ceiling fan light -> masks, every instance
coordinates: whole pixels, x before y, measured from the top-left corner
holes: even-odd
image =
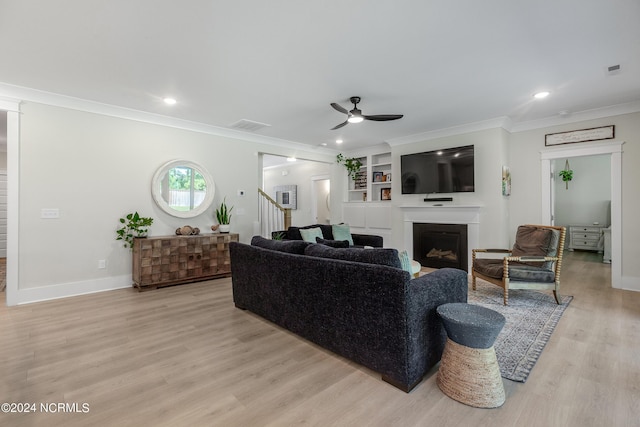
[[[348,119],[347,121],[350,123],[359,123],[363,121],[365,119],[361,116],[357,115],[351,115]]]

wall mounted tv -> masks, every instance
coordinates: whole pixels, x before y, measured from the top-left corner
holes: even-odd
[[[474,145],[403,155],[401,157],[401,180],[402,194],[418,194],[441,193],[470,192],[475,191],[474,180]]]

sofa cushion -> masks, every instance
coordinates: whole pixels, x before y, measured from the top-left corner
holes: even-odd
[[[332,231],[333,239],[338,240],[347,240],[352,247],[354,244],[349,225],[347,224],[333,224],[332,227]]]
[[[538,282],[553,283],[555,278],[554,271],[542,267],[538,267],[518,262],[509,262],[509,279],[513,281],[525,281]],[[504,267],[503,259],[476,259],[474,265],[474,270],[480,273],[493,278],[499,279],[503,277]]]
[[[350,243],[346,240],[333,240],[325,239],[318,237],[316,237],[316,243],[336,248],[348,248]]]
[[[308,246],[305,250],[306,255],[324,258],[338,259],[342,260],[349,261],[388,266],[400,269],[402,269],[397,249],[387,248],[375,248],[371,249],[351,248],[334,248],[324,245],[316,244]]]
[[[283,252],[304,255],[306,247],[312,244],[301,240],[289,240],[285,241],[273,240],[267,239],[261,236],[255,235],[251,241],[251,245],[267,249]]]

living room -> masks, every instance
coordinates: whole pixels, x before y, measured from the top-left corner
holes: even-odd
[[[131,289],[131,253],[114,239],[119,217],[133,210],[154,218],[151,236],[173,234],[176,228],[187,224],[207,231],[215,222],[213,210],[189,221],[168,215],[155,205],[150,191],[152,176],[161,165],[174,158],[199,162],[215,179],[215,206],[225,198],[234,208],[232,229],[245,244],[252,240],[258,215],[256,189],[262,185],[261,154],[267,154],[311,160],[330,165],[332,223],[344,222],[344,207],[348,204],[346,171],[336,161],[336,155],[359,156],[375,150],[391,152],[393,177],[400,176],[400,155],[472,144],[476,151],[476,192],[455,195],[453,203],[480,206],[479,246],[486,247],[509,247],[519,224],[543,222],[543,199],[542,152],[554,151],[545,146],[545,135],[615,125],[615,138],[607,141],[566,144],[569,149],[598,146],[612,141],[620,147],[621,167],[612,181],[620,191],[618,253],[612,264],[620,271],[619,289],[640,291],[640,249],[635,243],[640,237],[640,201],[636,196],[640,173],[640,97],[632,89],[626,102],[573,111],[567,116],[552,116],[517,122],[498,114],[456,123],[442,122],[442,127],[377,139],[375,147],[353,147],[347,139],[342,145],[321,146],[258,133],[245,132],[175,116],[158,103],[146,111],[134,107],[113,105],[108,98],[82,97],[81,87],[90,86],[90,74],[78,79],[78,92],[57,93],[55,85],[47,87],[0,72],[0,109],[7,112],[7,165],[9,181],[7,279],[6,302],[10,307],[44,301],[64,311],[69,297],[106,291],[124,292]],[[390,225],[383,232],[387,248],[407,249],[402,205],[422,205],[424,195],[402,195],[398,180],[392,183]],[[345,118],[330,109],[330,101],[348,105],[347,98],[361,89],[363,111],[368,112],[367,95],[375,91],[364,85],[348,86],[337,79],[317,84],[323,87],[335,85],[321,100],[321,127],[326,131]],[[402,112],[408,116],[394,123],[363,123],[377,127],[374,134],[409,119],[409,110],[404,110],[401,99],[389,111],[384,102],[370,112]],[[626,307],[614,327],[637,324],[637,307]],[[510,197],[501,195],[501,167],[511,168],[512,190]],[[548,374],[533,392],[537,401],[543,401],[544,385],[568,387]],[[242,336],[249,338],[253,326],[268,338],[274,332],[253,318]],[[73,60],[85,57],[78,55],[69,57],[50,73],[73,73]],[[637,74],[635,54],[627,60],[619,77]],[[567,355],[558,365],[546,364],[561,378],[563,368],[573,363]],[[366,395],[369,374],[349,384]],[[23,17],[4,27],[5,31],[20,35],[17,22],[36,25]],[[348,377],[348,361],[329,361],[337,372]],[[520,93],[514,96],[525,109],[535,110],[537,105]],[[340,44],[349,36],[349,18],[340,23]],[[218,307],[214,301],[210,303],[229,316],[229,329],[239,317],[230,309]],[[158,294],[178,298],[186,305],[190,297],[177,295],[178,287]],[[295,357],[322,358],[305,346]],[[57,209],[59,218],[42,218],[42,209]],[[150,298],[145,307],[153,312],[171,301],[153,303]],[[5,310],[6,322],[28,322],[28,316],[21,313],[15,321]],[[632,293],[616,289],[609,297],[617,301]],[[356,65],[343,58],[340,72],[346,74]],[[381,88],[378,96],[389,103],[396,96]],[[23,56],[37,58],[39,50],[29,45]],[[570,351],[567,339],[552,345]],[[278,94],[270,90],[264,97],[275,103]],[[83,316],[93,316],[90,304],[84,307]],[[159,298],[150,293],[126,296]],[[483,101],[472,104],[481,112],[484,108]],[[290,345],[292,340],[280,338],[279,344]],[[21,58],[20,54],[7,53],[6,58]],[[126,87],[120,93],[142,92]],[[297,112],[295,103],[291,103],[291,116]],[[117,313],[117,304],[109,303],[108,307]],[[260,69],[253,61],[246,69]],[[453,108],[439,114],[453,116]],[[432,101],[425,95],[421,101],[427,105]],[[195,293],[207,292],[197,284]],[[486,420],[493,416],[488,413],[479,416]],[[117,301],[127,307],[126,297]],[[48,19],[39,15],[36,24]],[[389,55],[401,64],[404,59]],[[533,415],[537,408],[524,409]],[[245,104],[240,94],[236,103]],[[286,63],[295,69],[292,59]],[[38,66],[46,70],[46,61]],[[205,314],[198,321],[207,322]],[[102,259],[106,268],[98,267]],[[283,38],[293,37],[289,31]],[[376,62],[367,66],[374,70]]]

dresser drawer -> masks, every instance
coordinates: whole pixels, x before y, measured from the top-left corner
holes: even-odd
[[[586,249],[597,250],[598,242],[597,240],[574,240],[572,243],[572,247],[578,249]]]
[[[572,233],[571,238],[577,241],[578,240],[593,240],[598,241],[600,237],[600,233],[588,233],[581,232],[577,233]]]
[[[578,226],[572,226],[570,229],[571,233],[597,233],[599,234],[601,230],[601,227]]]

